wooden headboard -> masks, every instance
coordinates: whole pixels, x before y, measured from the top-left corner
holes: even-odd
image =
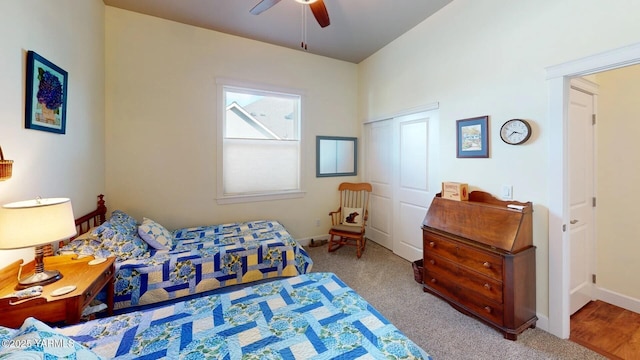
[[[77,235],[71,238],[71,240],[80,235],[88,231],[93,227],[98,226],[106,221],[106,216],[107,208],[105,204],[104,194],[98,195],[97,208],[91,212],[80,217],[75,219],[75,223],[77,230]]]
[[[77,231],[76,235],[67,240],[60,241],[58,244],[58,248],[59,248],[65,245],[71,240],[88,231],[93,227],[98,226],[106,221],[107,206],[105,205],[104,194],[98,195],[97,208],[90,212],[75,219],[75,223]],[[48,244],[43,247],[44,256],[54,256],[54,249],[52,245]]]

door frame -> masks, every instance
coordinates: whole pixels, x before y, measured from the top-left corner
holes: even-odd
[[[570,265],[569,232],[565,230],[570,219],[569,212],[568,155],[568,109],[570,82],[572,77],[578,77],[632,65],[640,64],[640,43],[631,45],[546,68],[549,91],[549,215],[548,223],[549,259],[549,306],[548,329],[550,333],[563,339],[569,338],[570,332],[569,297],[569,278]]]

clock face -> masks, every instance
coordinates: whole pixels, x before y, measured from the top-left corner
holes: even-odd
[[[531,128],[529,124],[524,120],[518,119],[513,119],[504,123],[500,130],[500,134],[501,138],[504,142],[508,144],[515,145],[521,144],[527,141],[531,135]]]

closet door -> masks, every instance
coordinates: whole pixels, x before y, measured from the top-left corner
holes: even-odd
[[[370,200],[369,211],[369,217],[367,222],[366,237],[387,248],[393,250],[392,235],[392,219],[393,197],[392,178],[393,174],[391,170],[393,166],[392,158],[393,144],[393,120],[385,120],[365,125],[365,181],[371,183],[373,188]]]
[[[366,138],[365,178],[373,185],[374,191],[372,198],[368,237],[391,250],[398,255],[410,261],[422,258],[422,238],[421,225],[431,200],[440,187],[437,181],[437,109],[399,117],[367,125]]]

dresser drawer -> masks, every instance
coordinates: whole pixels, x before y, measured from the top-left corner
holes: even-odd
[[[463,288],[460,288],[458,292],[458,298],[461,303],[479,316],[501,326],[504,324],[503,312],[504,310],[503,305],[492,301],[486,298],[478,296],[476,293]]]
[[[455,277],[451,276],[451,274],[442,273],[431,271],[428,269],[425,271],[424,286],[435,290],[451,300],[458,301],[458,297],[457,295],[458,289]]]
[[[503,276],[503,258],[499,255],[476,248],[429,232],[424,232],[424,250],[425,256],[430,253],[443,257],[489,277],[501,281]]]
[[[453,279],[455,283],[462,287],[467,288],[478,293],[479,296],[483,296],[499,303],[503,303],[503,291],[502,282],[491,278],[468,270],[464,267],[459,266],[451,261],[433,254],[427,253],[424,265],[430,273],[449,273]]]

